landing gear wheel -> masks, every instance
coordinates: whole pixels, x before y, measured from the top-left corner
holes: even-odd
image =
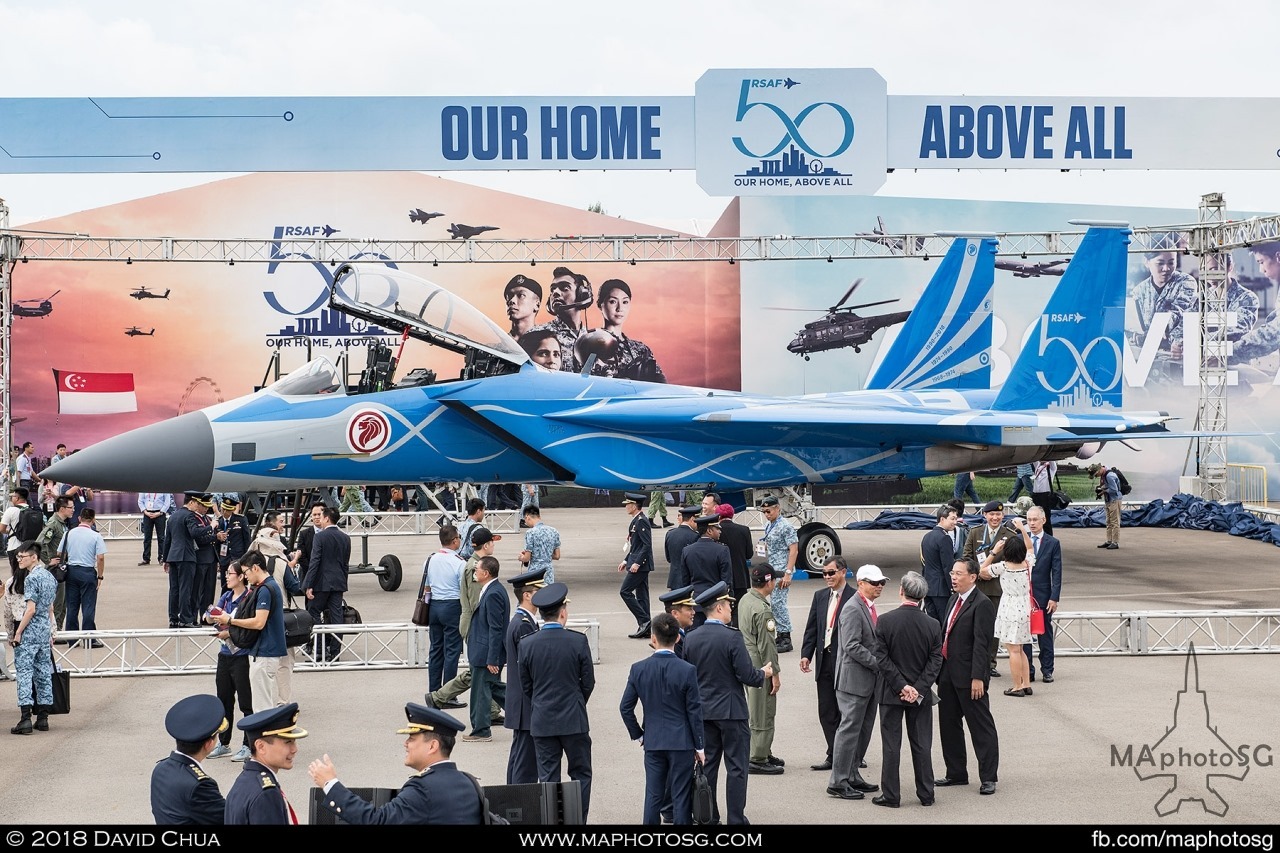
[[[400,587],[403,577],[403,572],[401,564],[397,556],[388,554],[383,556],[379,561],[378,566],[386,571],[377,573],[379,584],[384,591],[393,592]]]
[[[811,574],[820,574],[822,567],[826,560],[841,553],[840,541],[835,531],[827,525],[815,522],[803,526],[798,532],[798,555],[796,569]]]

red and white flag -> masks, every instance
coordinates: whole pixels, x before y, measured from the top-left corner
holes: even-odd
[[[137,407],[133,373],[103,373],[57,370],[53,371],[58,391],[59,413],[65,415],[84,415],[135,412]]]

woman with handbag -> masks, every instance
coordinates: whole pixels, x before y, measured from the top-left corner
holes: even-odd
[[[1016,517],[1013,524],[1022,536],[998,541],[984,561],[980,576],[1000,578],[1002,594],[993,632],[1004,644],[1009,656],[1013,686],[1003,691],[1005,696],[1020,697],[1033,695],[1029,677],[1029,664],[1022,647],[1031,641],[1031,608],[1030,573],[1034,558],[1024,520]]]
[[[238,697],[242,718],[254,714],[249,676],[249,650],[237,646],[231,641],[227,630],[223,628],[216,633],[222,644],[217,658],[216,681],[216,693],[224,708],[224,715],[228,723],[233,719],[233,712]],[[227,589],[205,617],[205,621],[212,624],[212,616],[220,612],[234,613],[241,600],[248,591],[239,561],[234,559],[228,566],[225,574]],[[210,759],[223,757],[231,753],[229,746],[233,728],[229,725],[220,734],[220,743],[207,755]],[[249,757],[250,751],[246,740],[231,761],[243,761]]]

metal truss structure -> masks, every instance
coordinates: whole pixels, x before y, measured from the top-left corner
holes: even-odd
[[[286,263],[337,264],[362,260],[402,264],[511,263],[527,264],[688,262],[823,261],[943,256],[954,234],[863,234],[823,237],[774,236],[710,238],[657,235],[560,236],[539,240],[484,239],[424,241],[337,238],[292,240],[149,237],[114,237],[8,230],[8,210],[0,200],[0,375],[0,432],[11,442],[9,393],[12,275],[15,264],[37,261],[87,262]],[[1133,229],[1130,253],[1169,249],[1168,232],[1185,235],[1176,249],[1200,259],[1201,332],[1199,430],[1207,432],[1226,432],[1226,370],[1225,305],[1226,272],[1210,270],[1209,258],[1262,241],[1280,239],[1280,215],[1232,222],[1225,218],[1225,201],[1217,193],[1203,196],[1198,223]],[[999,232],[999,255],[1021,257],[1073,254],[1083,236],[1082,231]],[[1204,497],[1223,499],[1227,488],[1225,436],[1198,439],[1197,466]]]

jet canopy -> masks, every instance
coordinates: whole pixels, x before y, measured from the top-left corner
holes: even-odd
[[[284,396],[313,396],[325,394],[345,394],[345,387],[338,369],[325,357],[319,357],[312,360],[269,385],[265,390]]]
[[[342,312],[397,331],[407,331],[410,336],[470,357],[483,353],[517,366],[528,362],[528,355],[507,333],[477,309],[456,295],[438,285],[403,271],[380,265],[361,266],[345,265],[337,271],[330,293],[330,305]]]

